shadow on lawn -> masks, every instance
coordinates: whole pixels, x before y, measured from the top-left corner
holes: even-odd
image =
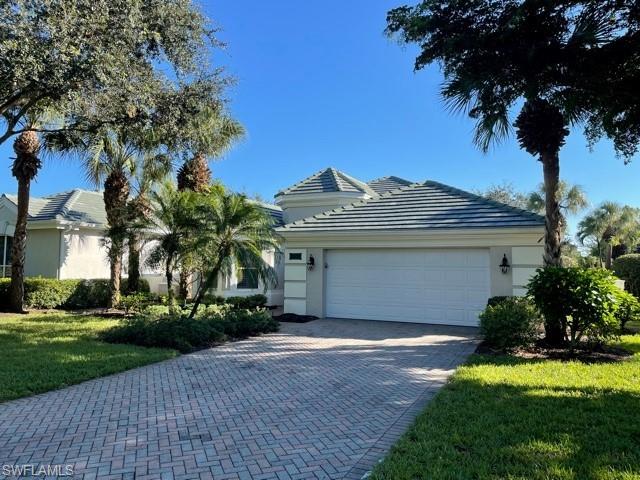
[[[378,467],[371,479],[495,479],[499,478],[530,479],[628,479],[640,477],[640,395],[637,385],[620,383],[620,388],[598,388],[595,381],[582,386],[569,385],[571,372],[556,372],[568,376],[567,387],[557,382],[532,381],[522,385],[490,377],[491,373],[473,375],[474,367],[494,366],[512,368],[515,376],[518,369],[536,368],[544,360],[475,356],[463,374],[456,377],[434,400],[420,416],[413,427],[393,449],[386,461]],[[637,370],[618,373],[630,382],[637,381],[640,366]],[[593,375],[617,375],[608,364],[599,371],[594,370]],[[554,375],[553,369],[543,371],[541,375]]]

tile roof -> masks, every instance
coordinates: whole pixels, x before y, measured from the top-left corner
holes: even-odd
[[[372,196],[376,195],[375,191],[367,184],[331,167],[320,171],[314,174],[286,189],[280,191],[275,195],[277,197],[289,194],[313,194],[318,193],[341,192],[364,193]]]
[[[423,183],[416,183],[384,194],[378,197],[365,200],[288,224],[281,228],[281,232],[292,232],[378,230],[405,230],[467,228],[532,227],[544,226],[544,220],[542,216],[497,202],[433,181],[427,181]]]
[[[404,179],[399,177],[393,176],[387,176],[372,180],[366,183],[377,193],[380,194],[406,186],[410,186],[413,182]]]
[[[73,222],[80,222],[99,225],[106,225],[107,221],[104,206],[102,192],[89,191],[78,189],[42,197],[31,197],[29,204],[29,220],[34,221],[55,220]],[[14,195],[3,195],[12,202],[17,205],[17,197]]]
[[[262,207],[264,211],[270,215],[273,221],[275,227],[279,227],[284,225],[283,214],[282,208],[276,205],[263,202],[255,200],[251,200],[256,203],[261,207]]]

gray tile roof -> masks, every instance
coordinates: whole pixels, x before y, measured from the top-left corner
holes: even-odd
[[[376,193],[380,194],[406,186],[410,186],[413,182],[404,179],[399,177],[393,176],[387,176],[366,182]]]
[[[427,181],[423,183],[416,183],[384,194],[378,197],[365,200],[288,224],[281,228],[281,232],[346,231],[364,230],[383,231],[464,228],[537,227],[545,225],[542,216],[497,202],[433,181]]]
[[[275,197],[291,194],[309,194],[335,192],[365,193],[371,196],[376,196],[375,192],[369,185],[331,167],[320,171],[314,174],[286,189],[279,191]]]
[[[263,208],[264,211],[270,215],[273,221],[274,226],[277,227],[284,225],[282,208],[276,205],[263,202],[255,200],[251,200],[253,201]]]
[[[99,225],[106,225],[107,221],[104,206],[102,192],[89,191],[78,189],[42,197],[31,197],[29,204],[29,221],[35,221],[56,220],[61,221],[76,222],[80,222]],[[14,195],[6,195],[4,196],[17,205],[17,197]]]

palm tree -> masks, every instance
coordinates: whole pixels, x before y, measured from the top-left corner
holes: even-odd
[[[611,270],[613,245],[624,244],[630,247],[636,245],[640,240],[640,210],[629,206],[622,206],[614,202],[605,202],[579,222],[577,237],[581,244],[593,242],[601,263],[604,256],[606,268]]]
[[[219,275],[230,275],[234,268],[250,269],[266,285],[275,283],[277,278],[274,270],[262,257],[263,251],[277,250],[279,241],[274,231],[272,219],[255,203],[250,201],[243,195],[225,192],[213,191],[206,197],[205,211],[206,227],[206,249],[202,250],[207,263],[207,273],[198,287],[190,317],[194,317],[205,294]]]
[[[570,214],[574,215],[585,209],[588,205],[588,200],[585,192],[581,186],[577,185],[571,185],[564,181],[560,180],[558,184],[556,195],[560,211],[561,227],[563,235],[567,227],[566,219],[566,215]],[[539,189],[529,194],[527,201],[527,206],[529,210],[539,213],[544,213],[546,206],[546,190],[544,184],[540,184]]]
[[[173,183],[167,181],[159,191],[150,193],[153,207],[150,219],[151,230],[150,238],[153,242],[154,246],[147,260],[148,265],[154,268],[162,267],[167,283],[168,302],[172,312],[174,308],[173,273],[178,270],[186,256],[198,251],[202,251],[207,239],[204,228],[204,221],[202,216],[201,195],[191,191],[178,191]]]
[[[27,224],[31,182],[36,176],[42,164],[39,156],[41,144],[38,134],[34,131],[24,131],[14,141],[13,148],[16,156],[12,166],[12,175],[18,180],[18,208],[11,255],[12,262],[10,291],[9,292],[9,306],[12,312],[22,313],[24,309],[24,270],[27,235]]]
[[[204,108],[197,117],[192,118],[192,126],[188,129],[192,134],[188,141],[188,148],[194,152],[193,156],[185,161],[178,171],[177,176],[178,190],[189,190],[199,193],[206,193],[210,188],[212,177],[207,158],[220,156],[232,147],[234,143],[244,136],[245,130],[241,124],[227,115],[224,111],[218,108]],[[186,299],[189,295],[189,279],[191,272],[189,268],[184,268],[180,271],[179,290],[180,297]]]
[[[170,173],[172,166],[170,156],[148,151],[140,154],[133,165],[132,176],[132,183],[135,194],[128,202],[127,208],[128,212],[127,240],[128,252],[128,272],[127,293],[134,293],[140,290],[140,254],[144,232],[148,229],[153,211],[150,196],[152,189],[156,183],[164,179]]]
[[[415,69],[419,70],[433,63],[439,64],[445,76],[441,94],[450,108],[467,114],[477,122],[474,141],[484,151],[509,136],[513,124],[520,147],[541,161],[544,176],[545,236],[545,265],[560,265],[562,238],[562,216],[558,193],[560,178],[559,154],[572,125],[585,125],[588,139],[592,142],[603,136],[611,137],[618,151],[627,158],[637,150],[638,117],[632,114],[636,102],[625,100],[625,94],[635,99],[627,77],[637,75],[632,51],[626,42],[635,42],[636,29],[633,25],[631,2],[526,1],[499,2],[488,0],[445,2],[437,0],[422,0],[417,5],[394,8],[387,15],[387,34],[398,35],[401,42],[419,45],[420,51],[415,61]],[[511,112],[516,114],[515,123],[511,119]]]

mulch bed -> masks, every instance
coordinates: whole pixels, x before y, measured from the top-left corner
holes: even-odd
[[[476,348],[476,353],[484,355],[503,355],[507,353],[519,358],[536,360],[537,359],[542,359],[566,361],[579,361],[585,363],[607,363],[623,361],[629,359],[634,353],[622,348],[604,345],[589,349],[587,348],[582,348],[571,351],[567,349],[547,346],[542,343],[536,345],[529,348],[521,348],[514,351],[508,352],[493,349],[487,346],[484,341]]]
[[[284,313],[284,314],[273,316],[273,319],[280,322],[299,323],[306,323],[318,319],[318,317],[310,315],[299,315],[291,313]]]

